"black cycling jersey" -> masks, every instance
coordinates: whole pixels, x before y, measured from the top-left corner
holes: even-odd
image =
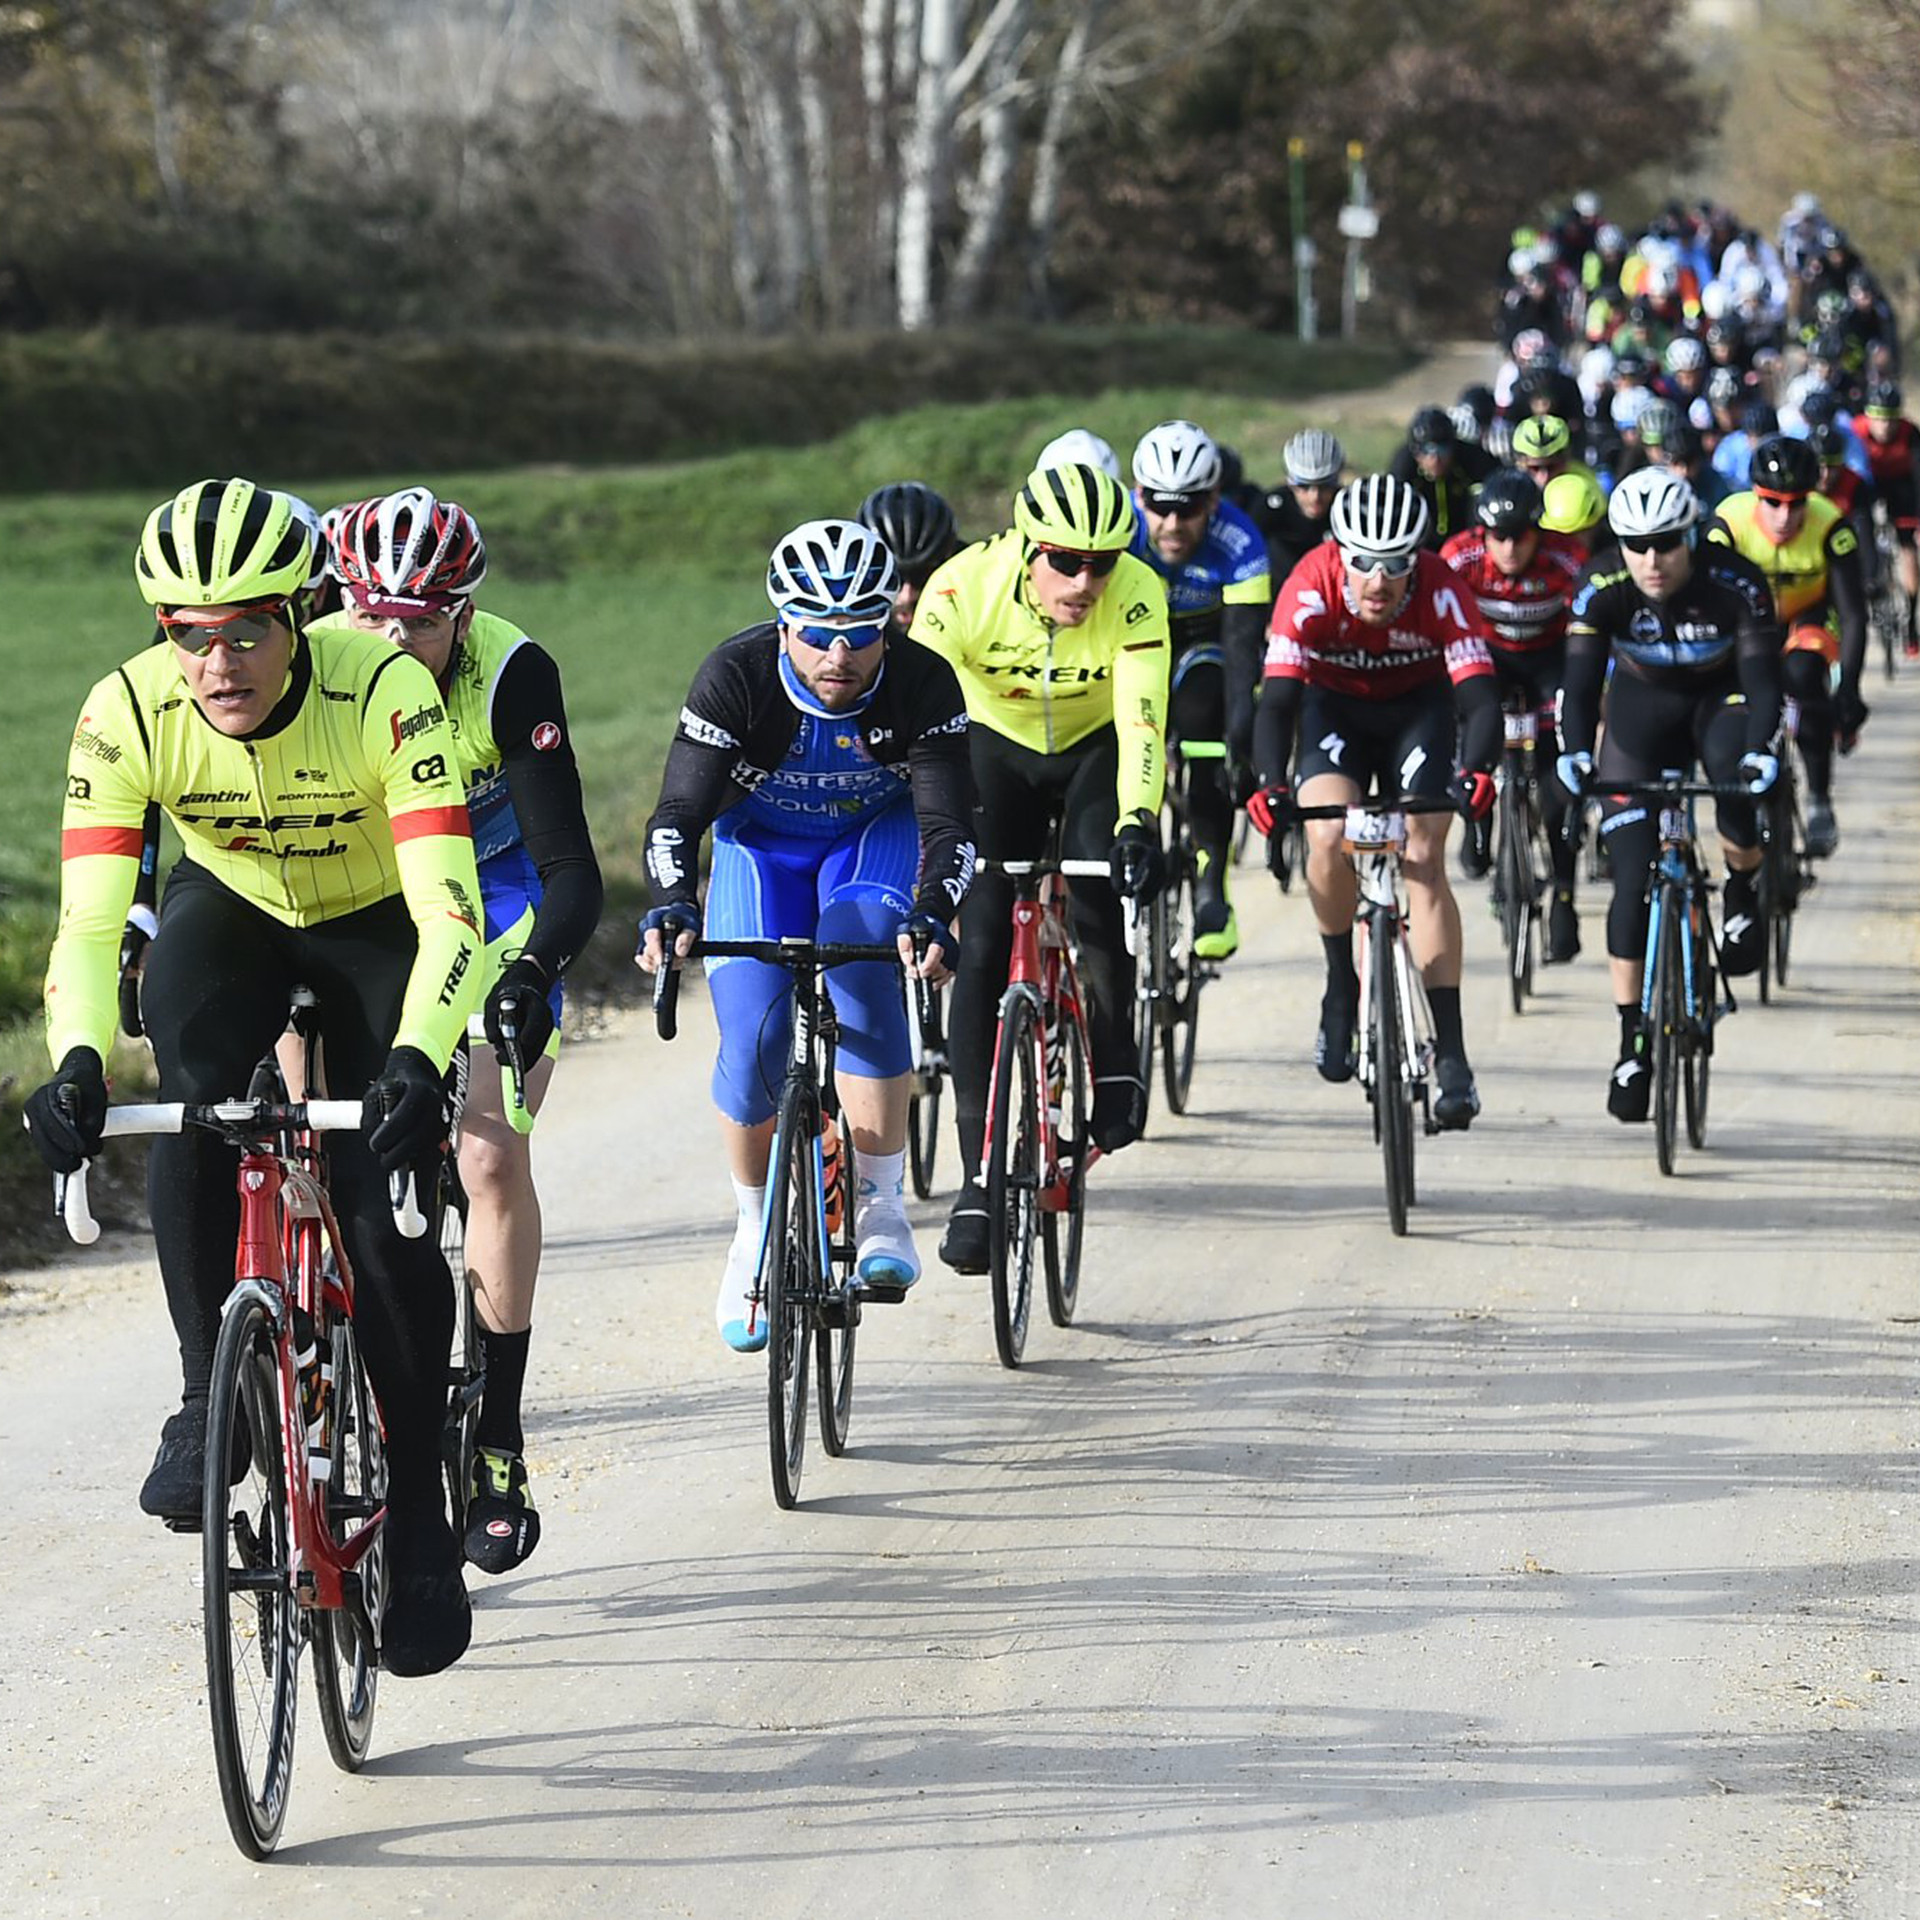
[[[1267,541],[1271,577],[1276,593],[1292,569],[1304,556],[1329,536],[1329,521],[1308,517],[1290,488],[1280,488],[1266,494],[1264,508],[1255,517]]]
[[[802,718],[781,677],[779,626],[768,621],[734,635],[711,651],[697,672],[669,749],[660,801],[646,829],[646,863],[656,905],[693,905],[697,900],[695,856],[701,837],[719,816],[748,797],[782,765],[795,741]],[[966,704],[951,665],[930,650],[894,634],[869,704],[844,718],[875,764],[904,771],[923,842],[917,909],[948,921],[966,894],[972,876],[972,787]]]
[[[1437,481],[1420,473],[1412,447],[1404,444],[1394,455],[1388,470],[1393,477],[1414,488],[1427,503],[1430,521],[1422,545],[1436,553],[1447,539],[1473,523],[1472,502],[1479,483],[1496,471],[1499,465],[1485,449],[1467,442],[1456,445],[1451,463]]]
[[[1748,749],[1763,749],[1777,729],[1781,699],[1780,654],[1783,636],[1764,577],[1745,557],[1714,545],[1696,545],[1690,577],[1672,597],[1657,604],[1639,590],[1619,557],[1591,562],[1575,595],[1568,628],[1566,669],[1559,724],[1563,752],[1591,752],[1597,732],[1600,696],[1610,654],[1620,673],[1656,686],[1710,691],[1715,685],[1737,686],[1746,701]]]

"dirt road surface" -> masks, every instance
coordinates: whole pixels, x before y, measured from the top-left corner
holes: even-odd
[[[1920,675],[1909,675],[1842,773],[1843,847],[1805,911],[1790,990],[1723,1028],[1708,1146],[1662,1180],[1650,1137],[1601,1111],[1614,1030],[1592,901],[1585,954],[1519,1019],[1500,1006],[1493,921],[1472,897],[1468,1020],[1486,1111],[1469,1136],[1423,1142],[1413,1236],[1392,1240],[1359,1093],[1320,1084],[1307,1063],[1318,959],[1304,904],[1241,870],[1246,949],[1207,997],[1195,1108],[1098,1172],[1079,1327],[1037,1329],[1017,1377],[994,1363],[984,1285],[934,1269],[908,1304],[869,1316],[849,1458],[810,1456],[801,1512],[778,1513],[767,1490],[762,1363],[725,1353],[710,1320],[729,1197],[708,1112],[705,1007],[695,995],[671,1049],[637,1022],[570,1053],[538,1141],[550,1225],[531,1392],[531,1457],[547,1540],[520,1575],[478,1582],[474,1651],[445,1677],[383,1686],[372,1764],[356,1779],[332,1771],[309,1698],[283,1851],[262,1869],[232,1851],[215,1796],[203,1700],[195,1551],[134,1509],[174,1367],[157,1286],[138,1245],[18,1282],[0,1317],[0,1438],[10,1550],[0,1558],[0,1793],[7,1810],[0,1911],[12,1918],[323,1910],[365,1916],[739,1915],[1386,1916],[1690,1920],[1813,1912],[1888,1920],[1920,1910],[1915,1818],[1916,1188],[1920,1111],[1914,862]]]

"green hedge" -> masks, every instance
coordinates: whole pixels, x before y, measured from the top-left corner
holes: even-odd
[[[248,334],[197,328],[0,336],[0,410],[8,448],[0,488],[15,493],[53,489],[176,486],[183,475],[260,470],[296,479],[344,473],[494,468],[534,463],[637,464],[824,440],[862,419],[922,405],[1175,384],[1272,399],[1373,385],[1411,357],[1389,346],[1316,345],[1236,330],[997,328],[970,331],[627,345],[569,338]]]

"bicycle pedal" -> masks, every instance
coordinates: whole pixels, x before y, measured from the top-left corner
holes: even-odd
[[[165,1516],[162,1521],[164,1528],[171,1533],[198,1535],[203,1532],[203,1522],[201,1516]]]
[[[877,1304],[899,1304],[908,1297],[909,1288],[892,1283],[857,1280],[854,1284],[860,1302],[869,1302]],[[856,1304],[854,1311],[857,1316],[858,1309]]]
[[[905,1298],[904,1289],[881,1291],[854,1279],[845,1290],[823,1298],[818,1304],[816,1311],[817,1322],[821,1327],[836,1331],[856,1327],[860,1324],[862,1302],[869,1300],[896,1300]]]

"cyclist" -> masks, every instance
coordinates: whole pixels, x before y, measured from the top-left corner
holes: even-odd
[[[1585,561],[1584,550],[1570,538],[1541,529],[1542,491],[1524,472],[1498,472],[1483,485],[1475,503],[1476,526],[1452,537],[1441,555],[1470,586],[1486,629],[1504,702],[1515,709],[1538,714],[1553,707],[1563,673],[1567,612]],[[1563,831],[1569,799],[1542,758],[1537,771],[1543,821],[1548,831],[1553,873],[1546,958],[1555,963],[1571,962],[1581,948],[1575,897],[1576,849]],[[1485,821],[1468,823],[1460,860],[1469,877],[1483,876],[1491,862]]]
[[[537,1115],[549,1090],[557,1056],[563,976],[599,922],[603,888],[585,817],[557,665],[549,653],[508,620],[474,605],[488,563],[479,528],[466,510],[419,486],[358,504],[335,531],[333,568],[345,595],[344,611],[321,624],[385,636],[428,669],[446,706],[475,844],[486,944],[477,1032],[505,1062],[509,1026],[523,1067],[526,1108]],[[472,1075],[459,1127],[458,1168],[468,1202],[464,1247],[485,1369],[465,1545],[468,1560],[493,1574],[521,1564],[539,1544],[540,1523],[528,1483],[521,1404],[543,1231],[528,1138],[508,1118],[500,1074]]]
[[[1328,537],[1328,519],[1347,459],[1338,438],[1323,429],[1307,428],[1293,435],[1282,450],[1287,485],[1267,494],[1262,524],[1267,542],[1270,582],[1277,588],[1297,563]]]
[[[900,583],[895,595],[894,620],[901,633],[907,632],[927,578],[962,546],[952,508],[938,492],[924,482],[912,481],[887,484],[867,495],[854,517],[877,534],[893,554]]]
[[[1807,850],[1812,857],[1829,857],[1838,845],[1838,829],[1830,795],[1835,734],[1849,748],[1868,712],[1859,690],[1867,642],[1865,594],[1857,534],[1839,507],[1817,492],[1820,460],[1808,442],[1778,434],[1761,441],[1752,454],[1751,489],[1722,501],[1705,532],[1744,555],[1765,577],[1786,634],[1783,687],[1800,705],[1799,741],[1808,777]],[[1838,665],[1838,689],[1829,694],[1830,674]]]
[[[892,555],[874,531],[854,521],[803,522],[774,545],[765,582],[775,616],[720,643],[698,668],[670,747],[658,804],[646,828],[646,863],[655,903],[642,922],[638,962],[648,973],[687,955],[697,927],[697,849],[710,826],[715,837],[704,930],[714,940],[805,938],[844,943],[898,943],[904,962],[929,981],[945,979],[954,943],[950,925],[972,877],[965,703],[949,666],[898,636],[890,621],[899,579]],[[790,976],[784,968],[740,956],[706,963],[720,1044],[711,1090],[720,1113],[738,1215],[715,1306],[720,1337],[737,1352],[760,1352],[768,1340],[765,1316],[755,1296],[772,1137],[790,1041]],[[898,1299],[921,1270],[902,1196],[912,1055],[905,1003],[893,965],[861,962],[827,976],[840,1023],[838,1086],[859,1169],[855,1219],[856,1277],[876,1294]],[[913,961],[913,931],[929,938],[925,961]]]
[[[1471,520],[1471,495],[1476,484],[1497,468],[1497,461],[1483,448],[1461,447],[1452,421],[1444,408],[1430,406],[1419,409],[1410,422],[1407,440],[1394,454],[1388,473],[1417,494],[1427,508],[1424,544],[1436,553],[1445,540]]]
[[[1572,430],[1565,418],[1549,413],[1537,413],[1521,418],[1513,427],[1512,448],[1513,465],[1543,490],[1553,479],[1581,464],[1573,448]]]
[[[191,484],[148,515],[135,561],[136,586],[158,620],[158,637],[91,690],[72,738],[62,836],[62,912],[46,980],[47,1039],[58,1073],[27,1099],[27,1121],[48,1164],[66,1173],[97,1151],[108,1100],[104,1069],[116,1013],[115,962],[150,800],[172,817],[186,852],[170,874],[145,970],[143,1007],[164,1101],[206,1102],[234,1096],[285,1027],[294,984],[317,990],[322,1043],[335,1093],[367,1088],[367,1134],[337,1134],[328,1147],[333,1202],[359,1279],[355,1329],[384,1417],[389,1476],[383,1659],[396,1674],[437,1672],[466,1650],[472,1620],[440,1486],[440,1444],[452,1323],[452,1283],[435,1243],[400,1236],[382,1173],[411,1166],[430,1179],[445,1133],[441,1079],[475,996],[479,975],[478,881],[451,730],[429,673],[373,636],[306,629],[300,597],[310,573],[314,536],[286,497],[240,478]],[[208,1380],[239,1227],[234,1154],[206,1132],[156,1139],[149,1164],[149,1212],[182,1367],[182,1407],[167,1420],[139,1504],[181,1530],[200,1526]]]
[[[1605,492],[1591,469],[1579,464],[1548,482],[1542,490],[1542,530],[1566,536],[1589,559],[1602,544],[1610,544],[1610,534],[1606,524],[1607,502]]]
[[[1741,782],[1757,797],[1779,774],[1774,739],[1780,707],[1780,630],[1764,578],[1744,557],[1697,537],[1698,503],[1684,478],[1667,468],[1646,467],[1621,482],[1609,500],[1609,522],[1622,551],[1590,565],[1571,609],[1559,723],[1559,779],[1572,793],[1607,792],[1609,781],[1646,781],[1699,760],[1715,783]],[[1651,1101],[1650,1064],[1640,1009],[1648,922],[1647,876],[1658,849],[1656,824],[1643,802],[1609,801],[1601,829],[1610,848],[1613,889],[1607,937],[1612,987],[1621,1022],[1619,1057],[1609,1077],[1608,1111],[1625,1123],[1645,1120]],[[1755,876],[1762,855],[1752,803],[1729,799],[1716,806],[1727,871],[1720,956],[1728,974],[1752,973],[1762,959]],[[1606,686],[1606,728],[1597,766],[1593,750]]]
[[[1863,438],[1875,494],[1883,504],[1897,542],[1899,580],[1906,597],[1907,626],[1903,651],[1910,657],[1920,652],[1920,555],[1916,549],[1916,528],[1920,526],[1920,432],[1903,414],[1903,392],[1897,382],[1886,380],[1873,382],[1866,393]]]
[[[1408,483],[1375,474],[1348,484],[1333,503],[1331,543],[1315,551],[1290,575],[1275,604],[1257,723],[1257,762],[1263,786],[1248,811],[1274,849],[1291,795],[1289,777],[1302,805],[1351,803],[1364,797],[1371,778],[1385,798],[1455,796],[1469,813],[1484,818],[1494,802],[1492,767],[1500,749],[1499,703],[1484,624],[1465,582],[1422,544],[1427,532],[1425,503]],[[1411,815],[1406,865],[1413,947],[1427,986],[1437,1037],[1435,1121],[1444,1128],[1466,1129],[1480,1108],[1464,1043],[1460,1009],[1461,923],[1443,861],[1449,814]],[[1335,820],[1309,822],[1308,888],[1325,950],[1327,978],[1314,1059],[1323,1079],[1344,1082],[1355,1071],[1358,983],[1350,946],[1358,883]],[[1453,776],[1457,706],[1462,774]]]
[[[953,664],[966,693],[981,852],[996,861],[1043,856],[1056,820],[1064,858],[1107,860],[1111,882],[1077,877],[1068,883],[1089,1013],[1094,1076],[1093,1137],[1104,1152],[1118,1151],[1139,1136],[1144,1098],[1132,1036],[1134,978],[1119,900],[1152,893],[1161,875],[1158,823],[1164,788],[1164,728],[1169,670],[1167,595],[1158,574],[1128,553],[1138,522],[1126,489],[1097,468],[1074,464],[1032,472],[1014,499],[1012,527],[955,557],[933,577],[916,618],[912,637]],[[984,871],[968,900],[948,1037],[964,1178],[940,1246],[942,1261],[964,1274],[988,1269],[989,1225],[980,1176],[996,1014],[1010,961],[1012,880]]]
[[[1180,740],[1230,753],[1232,761],[1195,755],[1186,760],[1188,816],[1199,859],[1194,891],[1194,951],[1203,959],[1224,960],[1238,950],[1238,929],[1226,881],[1236,799],[1248,784],[1252,757],[1253,697],[1260,670],[1261,640],[1273,597],[1265,542],[1252,520],[1219,497],[1221,460],[1215,442],[1194,422],[1179,420],[1162,423],[1145,434],[1133,452],[1134,498],[1142,520],[1130,550],[1166,581],[1172,654],[1167,731]]]

